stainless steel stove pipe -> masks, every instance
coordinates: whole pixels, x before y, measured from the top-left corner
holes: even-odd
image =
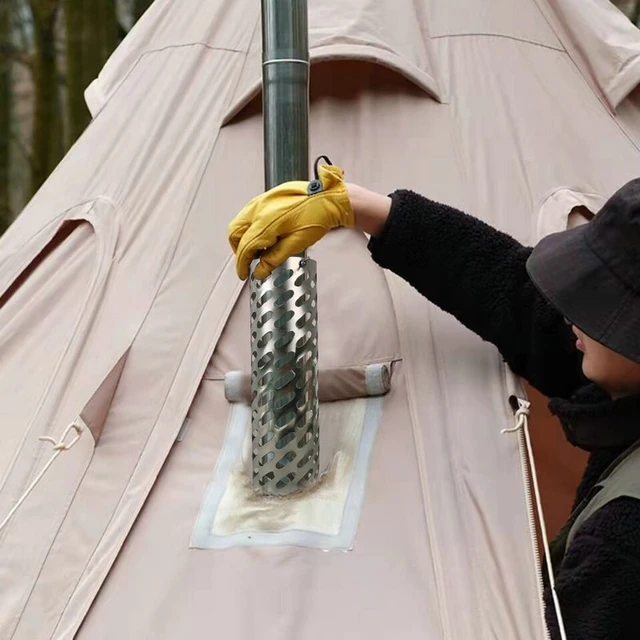
[[[252,452],[253,484],[255,491],[271,495],[288,495],[315,481],[319,473],[318,380],[316,264],[304,254],[289,259],[265,280],[250,277],[251,307],[252,398]],[[265,185],[268,189],[290,180],[308,180],[309,162],[308,124],[309,116],[309,63],[307,0],[262,0],[264,153],[265,159]]]

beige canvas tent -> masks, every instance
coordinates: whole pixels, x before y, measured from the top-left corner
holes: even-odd
[[[265,506],[252,503],[243,486],[247,409],[232,382],[249,370],[248,293],[237,279],[226,237],[227,224],[247,199],[262,190],[259,3],[255,0],[157,0],[86,92],[93,123],[0,242],[0,522],[10,516],[0,534],[0,637],[7,640],[191,639],[223,636],[234,640],[405,639],[544,639],[538,560],[530,519],[520,433],[501,433],[515,423],[508,397],[523,393],[495,351],[369,259],[365,238],[352,231],[336,231],[311,250],[319,268],[320,370],[374,378],[391,373],[389,393],[359,393],[321,407],[323,465],[331,467],[324,492]],[[609,194],[637,174],[640,157],[640,33],[604,0],[310,0],[312,154],[326,153],[347,170],[349,179],[382,191],[406,186],[469,211],[528,243],[567,225],[576,206],[595,212]]]

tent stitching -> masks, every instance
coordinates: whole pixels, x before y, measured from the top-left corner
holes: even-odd
[[[445,34],[431,37],[432,40],[452,38],[471,37],[481,37],[505,39],[523,43],[529,44],[559,52],[566,53],[566,50],[562,47],[558,47],[528,39],[510,35],[504,34],[485,32],[471,32],[467,33],[463,33]]]
[[[231,53],[244,54],[246,59],[248,51],[238,50],[230,48],[216,47],[199,42],[185,43],[181,45],[168,45],[156,49],[152,49],[142,52],[123,76],[120,81],[107,96],[102,92],[106,99],[89,124],[90,127],[93,123],[115,95],[116,95],[120,88],[138,66],[141,61],[149,55],[160,53],[170,50],[200,46],[210,51],[214,52],[218,51]],[[100,77],[93,81],[99,83]]]
[[[414,443],[414,449],[421,490],[423,514],[425,521],[426,536],[430,549],[430,559],[434,572],[434,583],[438,610],[444,638],[453,638],[451,624],[448,611],[446,594],[443,583],[443,569],[438,559],[438,550],[440,546],[435,533],[435,527],[431,527],[429,523],[435,520],[431,508],[431,494],[428,487],[426,464],[423,456],[424,444],[422,435],[417,426],[418,422],[418,410],[416,404],[416,383],[412,368],[409,364],[405,370],[407,402],[409,413],[409,421]],[[398,313],[399,307],[396,302],[394,309],[402,357],[408,364],[411,360],[411,349],[407,348],[406,341],[402,336],[406,334],[402,314]],[[397,289],[399,282],[385,273],[385,278],[393,300],[393,291]]]

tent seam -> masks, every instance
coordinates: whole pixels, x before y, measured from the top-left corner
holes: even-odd
[[[414,443],[417,468],[419,478],[423,512],[425,523],[427,541],[429,545],[430,559],[434,572],[434,578],[437,606],[444,638],[452,638],[451,625],[446,605],[446,594],[442,579],[443,573],[442,568],[438,560],[437,552],[440,547],[434,528],[429,525],[434,519],[431,507],[431,494],[429,489],[426,468],[423,454],[424,444],[422,436],[417,427],[418,419],[418,411],[416,406],[415,389],[416,385],[412,370],[410,357],[405,357],[406,346],[401,329],[403,324],[397,305],[393,305],[397,324],[401,355],[407,366],[404,372],[406,379],[406,389],[410,426]],[[385,279],[393,302],[394,299],[393,290],[396,288],[385,272]]]
[[[468,32],[470,33],[447,34],[436,36],[432,36],[431,40],[460,38],[467,37],[483,37],[490,38],[505,39],[528,44],[535,46],[544,48],[559,52],[565,53],[566,51],[563,47],[558,47],[528,39],[510,35],[486,32]]]
[[[215,47],[202,42],[194,42],[172,45],[167,45],[154,49],[150,49],[139,54],[125,74],[110,93],[101,92],[106,98],[96,115],[92,117],[89,126],[91,125],[121,88],[124,83],[138,66],[141,61],[149,55],[160,53],[173,49],[188,48],[194,46],[200,46],[210,51],[218,51],[248,55],[248,51],[237,49],[221,47]],[[100,84],[100,74],[92,81]]]
[[[449,428],[450,414],[448,408],[451,404],[449,391],[450,387],[447,378],[446,366],[441,352],[438,348],[433,329],[430,333],[431,347],[435,363],[435,368],[438,385],[439,396],[443,399],[443,417],[444,431],[448,437],[449,442],[453,445],[453,451],[462,452],[463,448],[460,444],[460,436],[458,430]],[[464,533],[466,544],[464,548],[468,555],[469,568],[473,581],[475,598],[468,605],[474,608],[479,620],[481,616],[481,609],[485,609],[486,602],[483,590],[480,586],[476,561],[476,547],[473,543],[473,538],[470,534],[470,523],[464,516],[461,520],[461,529]],[[457,496],[463,496],[465,492],[465,483],[461,478],[459,466],[452,455],[450,467],[452,480]],[[487,637],[483,630],[482,637]],[[463,461],[466,467],[467,462]]]
[[[210,45],[204,42],[197,41],[187,43],[166,45],[156,48],[147,50],[140,54],[140,58],[146,55],[174,49],[186,48],[194,46],[200,46],[213,51],[223,51],[243,54],[247,55],[248,51],[242,49],[238,49],[230,47],[221,47]]]
[[[431,492],[429,488],[429,483],[426,460],[424,458],[424,443],[422,434],[418,429],[417,422],[412,419],[412,428],[416,445],[416,452],[419,457],[419,466],[422,483],[423,499],[423,506],[427,520],[428,538],[433,542],[432,555],[436,576],[436,583],[440,583],[437,588],[439,605],[445,637],[449,638],[453,637],[447,606],[446,588],[442,581],[443,573],[442,566],[439,561],[441,547],[438,536],[435,535],[435,527],[431,527],[429,523],[435,521],[432,506]],[[435,339],[433,333],[433,322],[431,306],[427,305],[427,318],[429,329],[429,341],[433,355],[437,358],[437,352],[435,348]],[[439,391],[442,392],[442,381],[439,371],[436,376],[436,383]],[[408,395],[411,389],[415,389],[415,380],[412,371],[408,373],[412,380],[413,384],[409,386]],[[412,404],[413,411],[417,414],[414,397]]]

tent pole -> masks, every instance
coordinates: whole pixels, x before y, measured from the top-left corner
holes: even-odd
[[[289,259],[263,281],[251,276],[252,428],[253,490],[271,495],[290,494],[315,481],[319,474],[318,382],[316,264],[304,254]],[[268,189],[290,180],[308,180],[309,164],[309,64],[307,0],[262,0],[264,157],[265,163],[265,185]]]

